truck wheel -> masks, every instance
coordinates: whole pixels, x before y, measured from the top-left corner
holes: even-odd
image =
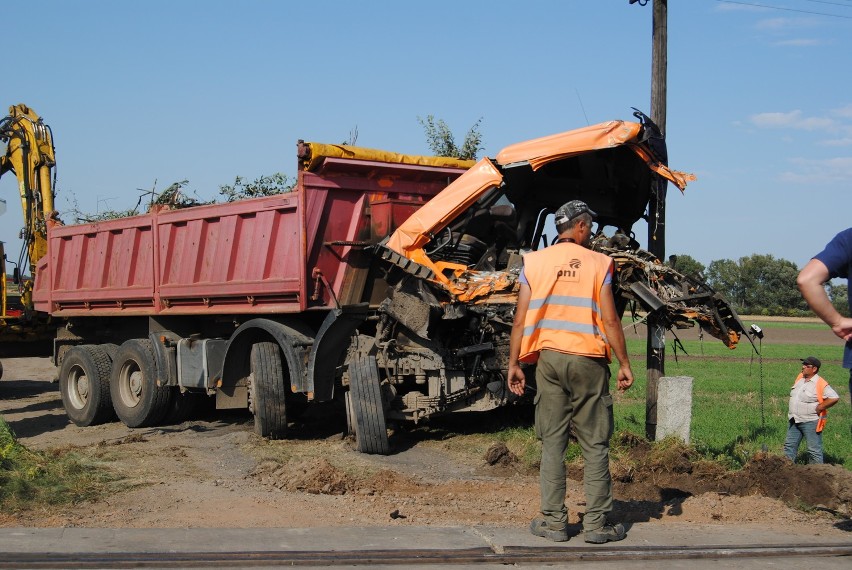
[[[252,345],[250,360],[251,373],[250,378],[250,390],[251,410],[254,415],[254,421],[255,431],[258,435],[272,439],[278,439],[284,437],[287,429],[286,408],[285,402],[287,386],[280,350],[277,344],[273,342],[260,342]]]
[[[349,367],[350,375],[350,400],[355,427],[356,447],[361,453],[388,455],[389,451],[389,446],[382,395],[377,363],[374,355],[351,362]]]
[[[67,415],[74,424],[85,427],[102,423],[113,419],[114,415],[110,395],[110,374],[111,362],[107,353],[99,347],[94,345],[73,346],[68,350],[63,359],[59,377],[61,398]]]
[[[170,387],[161,387],[156,385],[156,363],[151,340],[132,339],[125,342],[117,350],[114,358],[110,383],[110,391],[114,408],[120,420],[128,427],[134,428],[155,425],[162,419],[168,410],[172,396]]]

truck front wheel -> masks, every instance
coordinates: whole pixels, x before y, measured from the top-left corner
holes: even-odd
[[[83,427],[100,424],[113,419],[114,415],[110,395],[110,374],[111,362],[108,353],[95,345],[72,346],[63,358],[59,376],[61,397],[66,414],[73,423]]]
[[[347,415],[348,431],[354,430],[357,450],[362,453],[388,455],[389,451],[389,441],[387,432],[382,390],[376,358],[372,356],[361,357],[349,363],[350,381],[350,390],[347,405]]]
[[[277,344],[273,342],[259,342],[252,346],[250,358],[250,405],[254,418],[255,431],[259,436],[277,439],[285,436],[287,427],[285,398],[288,385],[288,380],[285,376],[280,350]]]
[[[115,411],[121,421],[127,426],[133,428],[155,425],[162,419],[168,410],[172,394],[169,387],[157,386],[156,362],[152,344],[149,340],[133,339],[125,342],[117,350],[114,358],[110,383],[110,391]]]

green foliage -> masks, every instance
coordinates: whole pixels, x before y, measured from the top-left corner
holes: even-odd
[[[49,505],[60,505],[73,504],[96,497],[104,492],[109,482],[115,479],[109,472],[102,469],[95,469],[85,464],[72,453],[58,452],[51,454],[31,451],[20,445],[6,422],[0,417],[0,512],[14,512]]]
[[[475,160],[479,152],[484,148],[482,142],[482,135],[479,129],[483,118],[478,119],[469,130],[461,147],[457,146],[454,136],[447,124],[441,119],[435,120],[434,115],[429,115],[424,119],[418,116],[418,121],[423,126],[428,145],[432,153],[436,156],[451,157],[466,160]]]
[[[197,199],[189,197],[184,191],[184,187],[189,184],[189,180],[183,180],[172,184],[158,194],[152,189],[152,205],[162,205],[170,207],[172,209],[181,209],[210,203],[212,202],[204,202]]]
[[[683,274],[689,276],[702,276],[706,269],[704,265],[687,254],[679,254],[669,256],[669,261],[665,264],[673,268]]]
[[[797,316],[807,314],[807,306],[797,288],[796,281],[799,270],[793,262],[768,255],[754,254],[748,257],[742,257],[737,262],[727,259],[712,261],[706,271],[706,277],[708,285],[724,296],[735,308],[738,312],[759,315],[774,315]]]
[[[156,181],[152,190],[142,190],[134,208],[123,210],[108,210],[93,214],[81,212],[74,201],[70,213],[77,223],[92,223],[138,215],[143,212],[142,207],[144,199],[148,198],[148,204],[146,210],[155,205],[166,206],[171,209],[179,209],[215,203],[215,201],[201,201],[194,192],[187,194],[188,179],[171,184],[161,192],[156,192]],[[271,175],[266,175],[249,182],[238,175],[232,185],[220,185],[219,193],[228,203],[243,199],[274,195],[291,191],[295,185],[295,180],[282,173],[276,173]],[[350,136],[357,137],[357,130]]]
[[[151,190],[142,190],[139,198],[134,208],[125,210],[108,210],[92,214],[84,213],[79,210],[75,202],[71,212],[77,223],[91,223],[134,216],[141,214],[140,209],[145,198],[149,197],[148,209],[154,205],[167,206],[171,209],[178,209],[191,207],[209,203],[189,196],[184,188],[190,183],[187,179],[171,184],[161,192],[156,192],[156,180]]]
[[[840,284],[836,285],[829,283],[827,285],[827,291],[834,307],[840,314],[847,317],[850,316],[849,310],[848,297],[848,284]]]
[[[224,197],[226,202],[232,202],[243,199],[253,198],[280,194],[292,191],[296,181],[284,174],[280,173],[276,173],[271,175],[262,176],[250,182],[245,181],[242,177],[236,176],[235,181],[232,185],[220,185],[219,194]]]

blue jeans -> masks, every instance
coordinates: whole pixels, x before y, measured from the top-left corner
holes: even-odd
[[[784,448],[784,453],[791,461],[795,462],[796,457],[800,443],[803,438],[806,440],[809,464],[823,464],[823,459],[822,438],[821,434],[816,432],[817,421],[796,423],[790,418]]]

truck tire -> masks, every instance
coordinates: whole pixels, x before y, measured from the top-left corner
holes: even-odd
[[[254,423],[255,431],[258,435],[272,439],[284,438],[287,430],[286,395],[288,384],[284,371],[280,350],[276,342],[259,342],[252,346],[250,358],[250,394],[251,408],[254,415]]]
[[[155,425],[162,420],[168,409],[171,402],[171,388],[157,386],[156,362],[151,340],[132,339],[125,342],[117,349],[113,362],[110,384],[110,390],[113,406],[120,420],[128,427],[135,428]]]
[[[350,378],[350,392],[351,414],[354,418],[356,445],[357,450],[362,453],[386,455],[390,452],[381,387],[377,363],[374,356],[354,360],[349,366]]]
[[[64,356],[59,374],[60,392],[64,408],[68,417],[74,424],[84,427],[103,423],[115,418],[110,395],[110,377],[111,361],[107,353],[99,347],[94,345],[72,346]]]

